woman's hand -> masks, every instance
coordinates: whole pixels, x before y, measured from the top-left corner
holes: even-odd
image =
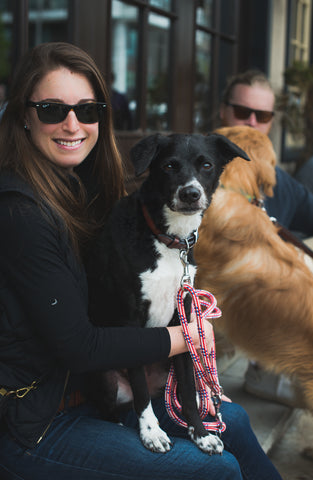
[[[183,331],[181,326],[177,326],[175,327],[167,327],[170,335],[171,341],[171,348],[169,357],[188,351],[188,348],[183,335]],[[207,320],[203,320],[203,327],[205,335],[205,339],[208,351],[210,352],[214,345],[214,340],[213,325]],[[192,316],[189,325],[189,333],[191,337],[196,349],[199,350],[200,346],[200,341],[198,332],[197,323],[195,320],[195,316]],[[215,408],[213,404],[212,400],[209,400],[209,413],[213,416],[215,416]],[[224,395],[221,396],[222,401],[231,402],[231,399]]]
[[[173,327],[167,327],[170,335],[171,343],[171,348],[170,352],[169,357],[182,353],[187,352],[188,348],[183,335],[183,331],[181,325]],[[214,344],[213,339],[214,337],[212,324],[207,320],[203,320],[203,327],[205,335],[205,338],[208,350],[210,352]],[[197,326],[197,322],[192,318],[189,324],[189,333],[197,351],[200,347],[200,341]]]
[[[211,351],[214,345],[214,338],[213,327],[211,323],[207,320],[203,320],[203,326],[205,337],[206,345],[209,352]],[[194,344],[197,351],[200,347],[200,340],[198,332],[197,323],[193,318],[189,324],[189,331]]]

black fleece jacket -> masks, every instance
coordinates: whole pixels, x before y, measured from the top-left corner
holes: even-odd
[[[29,186],[13,174],[1,174],[0,179],[0,219],[1,223],[0,246],[0,385],[12,389],[20,388],[30,384],[35,380],[42,379],[36,390],[30,391],[23,399],[10,399],[5,421],[6,427],[19,442],[28,447],[34,447],[44,434],[56,413],[70,373],[83,375],[93,370],[130,367],[150,363],[167,358],[170,348],[169,334],[165,328],[155,329],[127,328],[97,328],[90,323],[88,317],[88,292],[85,271],[73,252],[62,224],[49,208],[39,205]]]

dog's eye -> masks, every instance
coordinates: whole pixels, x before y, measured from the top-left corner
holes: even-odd
[[[179,162],[171,161],[163,165],[163,169],[166,171],[172,171],[177,170],[179,164],[177,163]]]
[[[200,170],[206,170],[206,171],[210,170],[213,166],[210,162],[205,155],[200,155],[197,159],[197,168]]]
[[[206,170],[208,170],[212,168],[212,164],[208,162],[204,162],[202,165],[202,169],[203,168]]]

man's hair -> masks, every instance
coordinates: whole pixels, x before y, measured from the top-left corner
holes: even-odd
[[[226,86],[222,95],[222,103],[227,103],[230,101],[233,90],[236,85],[243,85],[252,86],[256,84],[262,85],[265,88],[273,92],[273,89],[269,81],[266,76],[262,71],[256,70],[247,70],[247,71],[240,73],[230,77],[227,81]]]

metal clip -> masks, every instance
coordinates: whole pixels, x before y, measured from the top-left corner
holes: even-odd
[[[212,395],[211,399],[212,399],[213,404],[217,412],[218,412],[220,406],[222,402],[221,397],[221,395]]]
[[[30,391],[37,388],[36,381],[34,381],[30,386],[24,387],[16,390],[15,393],[15,394],[17,398],[22,398]]]
[[[181,288],[183,288],[184,283],[189,283],[190,285],[192,284],[191,277],[189,270],[189,266],[188,255],[189,248],[188,250],[180,250],[180,259],[183,265],[184,269],[183,275],[181,281]]]
[[[196,229],[193,231],[194,239],[194,244],[197,243],[199,236],[198,229]]]
[[[220,388],[220,393],[218,394],[212,395],[211,400],[212,398],[213,406],[214,404],[216,415],[215,413],[215,418],[219,423],[219,429],[217,433],[219,437],[221,437],[222,429],[223,428],[222,415],[220,412],[220,408],[222,401],[223,390],[221,386]]]
[[[216,418],[219,423],[219,428],[217,433],[220,439],[221,437],[223,426],[222,415],[221,413],[217,413],[216,416]]]

